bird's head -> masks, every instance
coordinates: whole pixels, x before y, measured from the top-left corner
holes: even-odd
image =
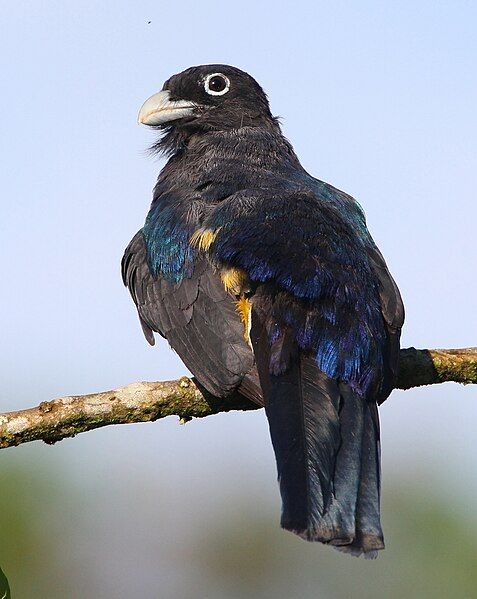
[[[139,111],[138,122],[153,127],[169,130],[178,128],[184,130],[217,130],[274,124],[275,120],[271,115],[266,95],[258,83],[247,73],[231,66],[215,64],[193,67],[173,76],[165,82],[161,91],[148,98]]]

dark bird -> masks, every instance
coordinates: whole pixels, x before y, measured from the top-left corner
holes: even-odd
[[[380,518],[380,437],[377,405],[385,400],[393,388],[398,363],[400,330],[405,316],[399,291],[368,231],[362,209],[351,196],[307,174],[270,111],[266,94],[249,74],[228,65],[209,65],[189,68],[166,81],[161,92],[146,100],[139,113],[139,122],[158,129],[162,134],[154,149],[170,157],[160,172],[144,227],[135,236],[124,253],[122,265],[123,278],[136,305],[145,337],[153,345],[155,331],[164,336],[199,382],[210,393],[223,398],[236,391],[265,407],[277,464],[282,504],[281,526],[307,540],[324,542],[350,554],[371,556],[384,547]]]

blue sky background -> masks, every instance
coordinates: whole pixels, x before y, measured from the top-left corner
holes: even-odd
[[[161,339],[153,349],[144,341],[131,300],[120,280],[119,263],[126,244],[143,223],[161,162],[146,155],[155,134],[135,124],[138,108],[171,75],[192,65],[220,62],[232,64],[250,72],[268,92],[273,113],[282,117],[284,130],[308,171],[355,196],[365,209],[371,231],[401,289],[407,312],[402,345],[421,347],[463,347],[477,344],[475,253],[477,156],[476,5],[471,2],[234,2],[60,2],[30,1],[3,5],[0,23],[0,121],[1,197],[0,244],[2,268],[0,371],[2,411],[23,408],[60,395],[89,393],[136,381],[176,378],[186,370]],[[160,541],[172,548],[178,530],[185,532],[250,488],[263,502],[256,508],[280,518],[274,464],[264,413],[221,415],[179,427],[177,420],[99,430],[51,447],[37,444],[1,452],[3,466],[60,472],[73,494],[84,498],[83,509],[64,517],[71,543],[65,542],[65,553],[99,585],[107,578],[119,585],[100,596],[127,597],[131,581],[141,576],[143,597],[152,597],[162,571],[172,578],[170,596],[181,596],[171,557],[166,550],[148,564],[148,549]],[[470,512],[477,499],[476,389],[448,384],[395,394],[382,409],[384,486],[410,477],[424,491],[429,480],[440,481],[442,492],[452,496],[455,488]],[[150,516],[160,509],[168,515],[149,528]]]

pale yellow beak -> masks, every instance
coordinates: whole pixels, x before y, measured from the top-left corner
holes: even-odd
[[[196,107],[194,103],[184,100],[170,101],[170,91],[167,90],[156,93],[145,101],[140,110],[138,116],[138,123],[152,126],[159,125],[192,115],[193,111]]]

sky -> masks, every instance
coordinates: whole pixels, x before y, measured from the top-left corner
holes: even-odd
[[[174,73],[196,64],[229,63],[250,72],[268,92],[273,114],[281,116],[283,129],[308,172],[357,197],[367,214],[368,226],[401,290],[407,311],[402,345],[424,348],[477,346],[475,251],[477,208],[475,196],[477,165],[476,3],[469,2],[234,2],[106,2],[29,0],[3,5],[0,21],[0,120],[1,198],[0,243],[3,290],[0,301],[0,370],[2,411],[28,407],[57,396],[90,393],[141,380],[173,379],[187,372],[163,339],[153,349],[144,340],[131,299],[121,283],[119,265],[124,248],[145,220],[153,185],[163,162],[146,154],[155,134],[136,124],[137,109]],[[94,481],[108,479],[117,492],[135,478],[151,481],[151,489],[163,485],[208,506],[208,490],[219,479],[223,488],[218,503],[242,481],[275,498],[275,467],[263,413],[221,415],[179,427],[177,419],[92,432],[51,447],[36,444],[2,452],[2,462],[42,464],[63,471],[74,486],[95,489]],[[437,477],[444,487],[457,486],[471,506],[477,499],[476,389],[448,384],[404,392],[396,391],[381,410],[384,481],[409,475]],[[112,500],[105,487],[102,503]]]

